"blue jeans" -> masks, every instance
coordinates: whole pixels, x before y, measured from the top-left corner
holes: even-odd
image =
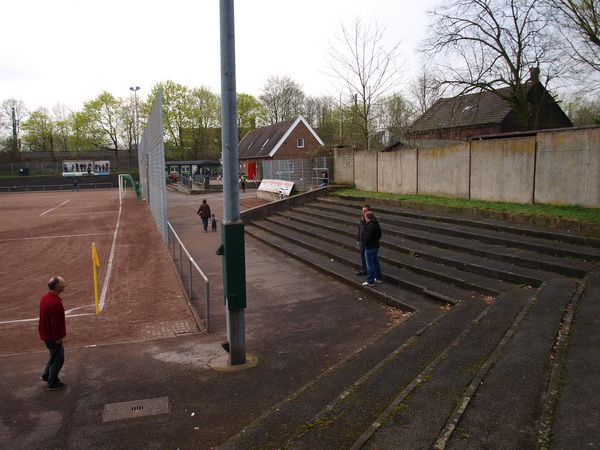
[[[47,381],[49,387],[53,387],[60,384],[59,373],[63,366],[64,362],[64,347],[62,343],[58,343],[54,340],[48,340],[44,342],[50,353],[50,357],[43,372],[42,378]]]
[[[373,284],[375,280],[381,280],[381,270],[378,253],[380,248],[375,249],[365,249],[365,258],[367,269],[367,280],[369,284]]]

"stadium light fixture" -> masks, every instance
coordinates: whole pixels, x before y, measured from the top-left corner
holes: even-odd
[[[130,92],[131,90],[134,94],[134,109],[135,131],[135,141],[136,151],[138,151],[139,141],[139,113],[138,106],[137,93],[140,89],[139,85],[134,87],[130,87]]]

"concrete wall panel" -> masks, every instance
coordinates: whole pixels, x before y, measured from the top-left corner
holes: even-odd
[[[535,202],[539,203],[579,205],[600,208],[600,128],[586,129],[538,134],[538,149],[535,194]]]
[[[378,176],[378,152],[374,151],[360,151],[355,153],[355,182],[357,189],[376,192],[378,188],[378,184],[377,180]]]
[[[535,136],[520,138],[471,141],[471,199],[478,200],[498,201],[524,203],[531,203],[533,198],[533,191],[535,164],[535,154],[536,140]]]
[[[468,198],[469,192],[469,143],[465,142],[448,147],[443,147],[427,149],[419,149],[418,158],[418,194]]]
[[[539,132],[536,136],[466,142],[448,147],[391,152],[355,151],[346,149],[335,150],[335,181],[339,183],[354,183],[358,189],[403,194],[425,194],[496,201],[527,203],[568,204],[600,208],[600,127],[581,129]]]
[[[417,149],[409,149],[392,152],[387,152],[379,153],[379,159],[378,190],[381,192],[387,192],[397,194],[417,194],[417,180],[416,176],[417,158]]]
[[[354,183],[354,150],[350,148],[334,149],[334,181],[338,184],[350,184]]]

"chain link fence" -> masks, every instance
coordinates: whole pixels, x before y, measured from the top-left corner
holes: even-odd
[[[273,179],[294,182],[295,189],[299,191],[308,191],[317,187],[322,183],[322,173],[325,169],[328,173],[330,182],[333,178],[333,161],[331,157],[317,157],[312,159],[282,160],[265,161],[261,163],[261,167],[262,179]]]
[[[157,227],[163,238],[164,242],[168,244],[168,223],[167,198],[165,184],[165,160],[162,109],[162,90],[159,88],[154,105],[141,139],[138,155],[138,163],[143,195],[147,202],[154,217]]]

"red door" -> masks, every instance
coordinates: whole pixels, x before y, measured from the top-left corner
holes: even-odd
[[[254,163],[248,163],[248,180],[252,180],[256,178],[256,164]]]

